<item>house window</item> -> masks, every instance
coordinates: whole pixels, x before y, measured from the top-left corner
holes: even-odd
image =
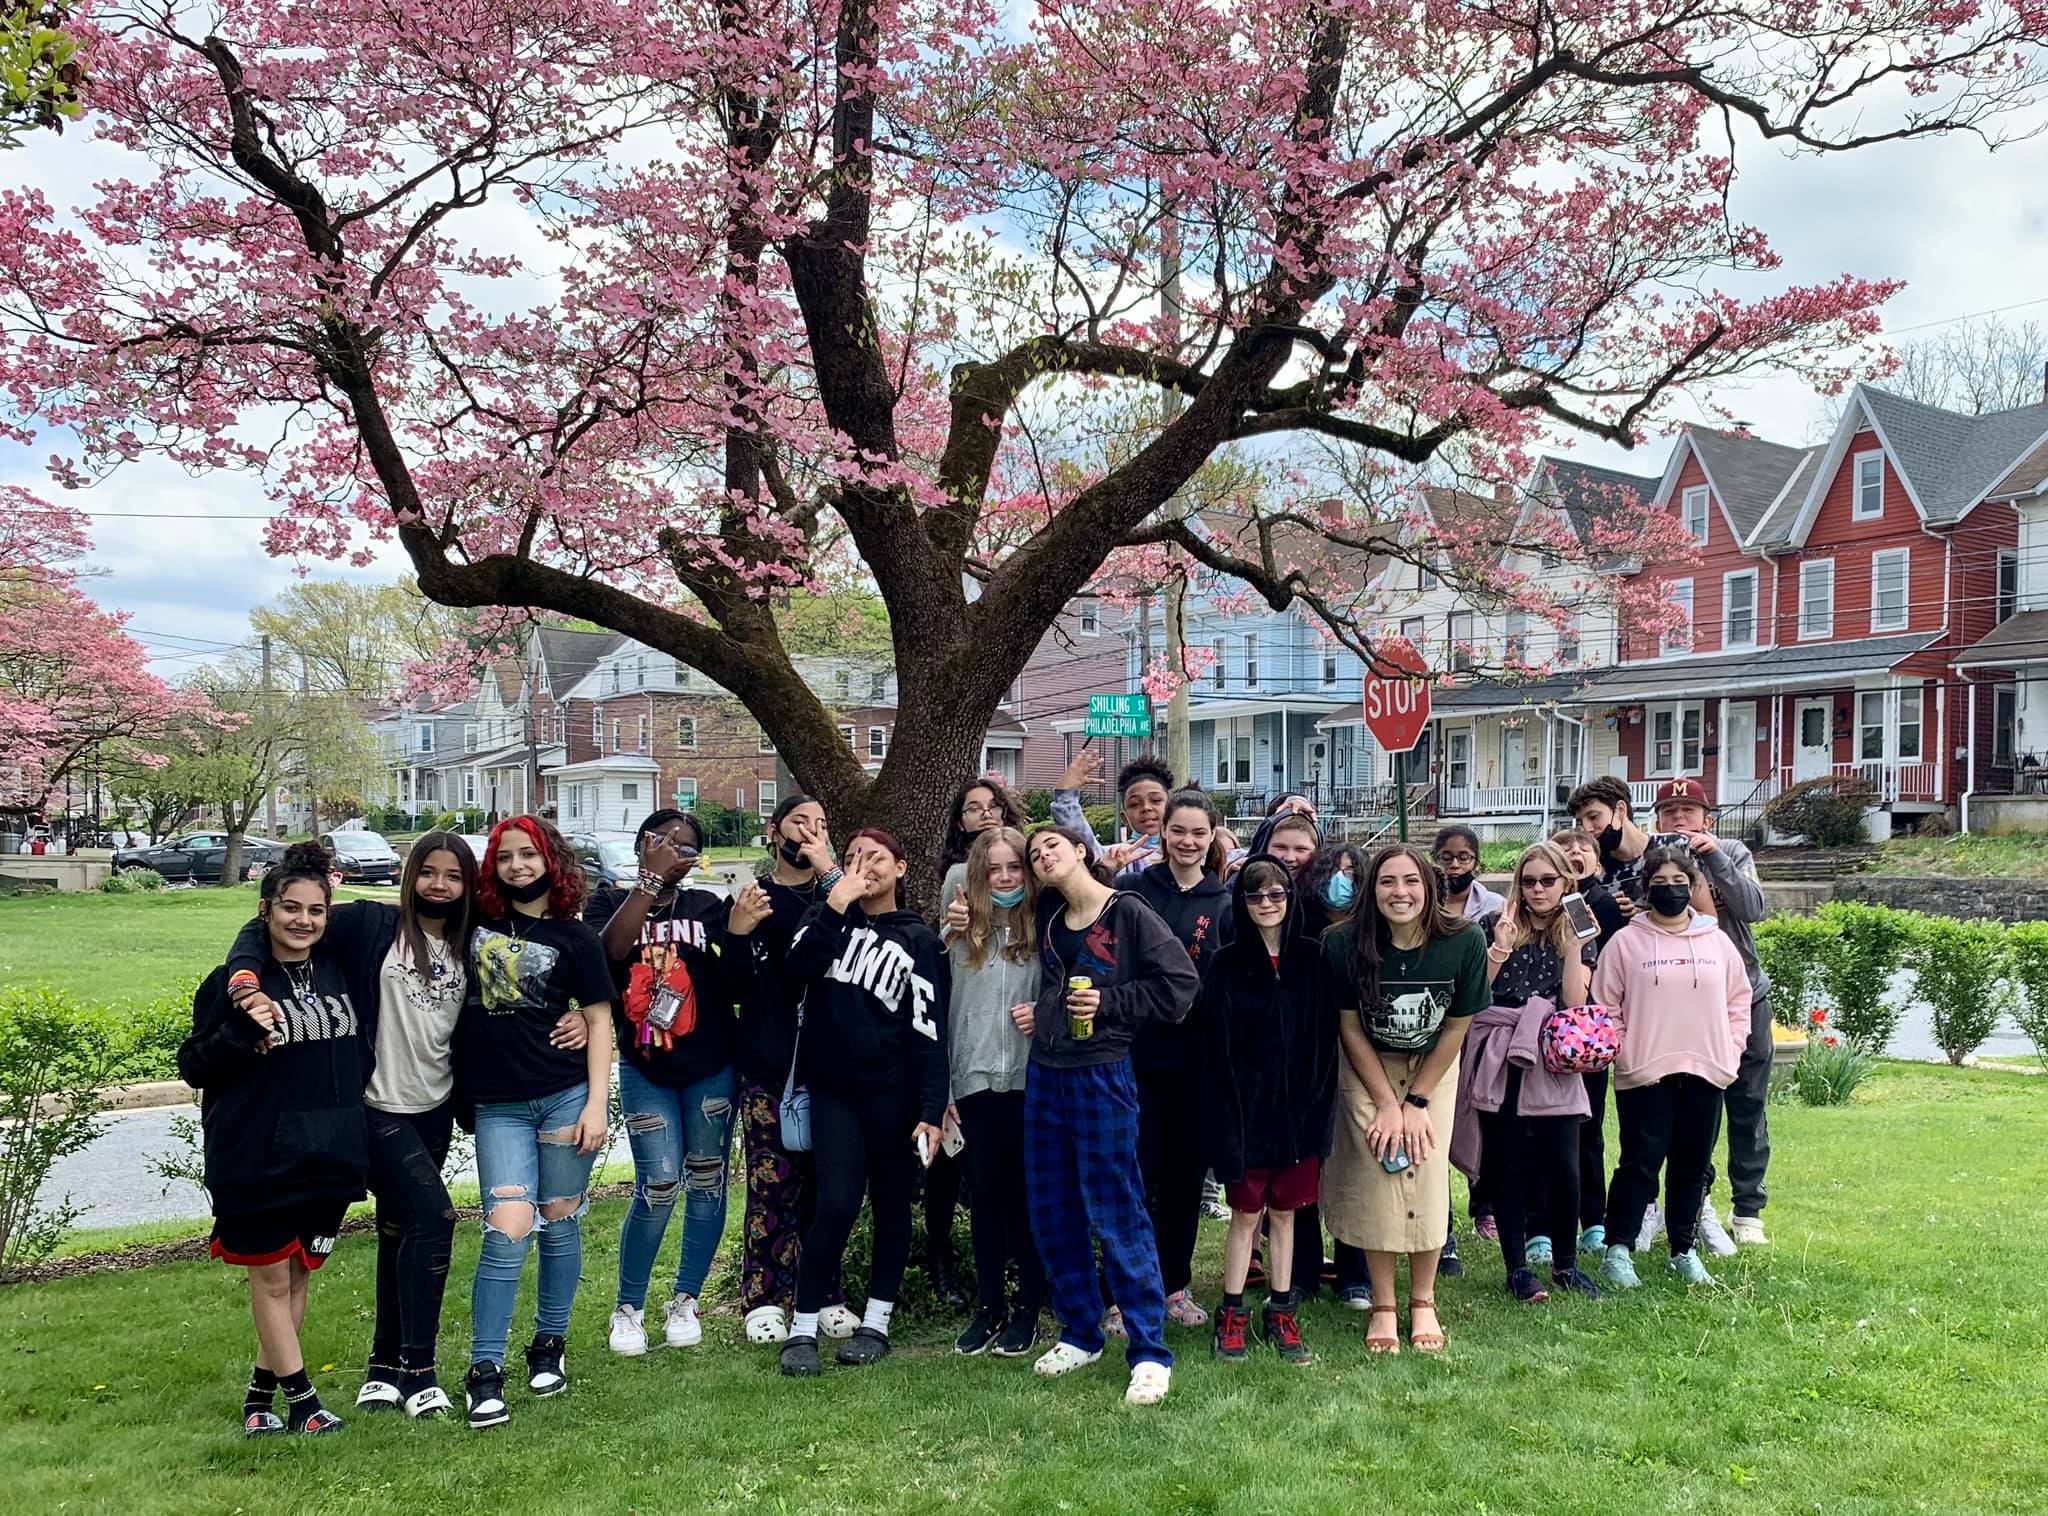
[[[1092,604],[1084,604],[1079,610],[1079,629],[1082,635],[1095,635],[1099,629],[1098,608]]]
[[[420,723],[416,729],[416,751],[423,753],[432,753],[434,749],[434,726],[430,723]],[[466,732],[473,732],[473,728],[466,728]]]
[[[1859,521],[1877,519],[1883,514],[1883,454],[1880,450],[1856,454],[1854,458],[1854,491],[1852,518]]]
[[[650,724],[650,718],[646,715],[642,715],[637,718],[636,733],[636,751],[644,753],[649,750]]]
[[[646,661],[644,656],[636,656],[634,660],[634,682],[636,688],[644,688],[646,684]]]
[[[1474,612],[1465,611],[1452,613],[1449,618],[1449,657],[1452,668],[1459,672],[1469,671],[1473,665],[1472,647],[1474,640]]]
[[[679,664],[674,666],[675,681],[678,688],[685,690],[691,688],[692,678],[692,670]]]
[[[887,728],[879,725],[870,725],[867,730],[867,747],[870,760],[879,761],[886,757],[887,745]]]
[[[1691,651],[1693,643],[1693,581],[1689,579],[1669,583],[1668,598],[1678,613],[1678,619],[1664,634],[1663,651],[1666,655]]]
[[[465,769],[464,774],[464,802],[466,806],[474,806],[477,798],[477,772],[473,769]]]
[[[1885,758],[1886,732],[1886,694],[1883,690],[1862,691],[1858,696],[1859,724],[1857,754],[1859,761],[1876,761]]]
[[[850,724],[840,724],[838,730],[842,739],[851,750],[855,745],[855,727]]]
[[[773,740],[763,729],[758,735],[758,753],[771,756],[776,750]]]
[[[1506,616],[1505,659],[1509,664],[1526,663],[1528,646],[1527,613],[1519,610],[1508,612]]]
[[[1706,545],[1709,534],[1709,489],[1704,486],[1695,486],[1684,490],[1682,497],[1682,523],[1684,531],[1690,540],[1699,545]]]
[[[621,751],[621,737],[622,721],[614,719],[611,724],[611,751],[615,753]]]
[[[1215,782],[1219,787],[1229,784],[1231,743],[1228,738],[1218,737],[1215,744]]]
[[[1423,653],[1426,635],[1426,619],[1420,616],[1406,617],[1400,623],[1400,635],[1410,643],[1418,653]]]
[[[1581,660],[1581,630],[1579,613],[1570,613],[1558,631],[1557,658],[1559,663],[1565,665],[1576,665]]]
[[[582,787],[578,785],[573,784],[568,787],[566,802],[566,814],[570,820],[580,819]]]
[[[886,702],[887,697],[888,675],[886,671],[871,673],[869,696],[871,701],[878,704]]]
[[[1438,587],[1438,577],[1427,560],[1416,564],[1416,588],[1424,592]]]
[[[838,698],[843,701],[850,697],[850,672],[846,670],[840,670],[835,672],[835,685]]]
[[[675,781],[674,802],[677,808],[685,810],[694,809],[698,794],[698,783],[694,777],[680,777]]]
[[[1800,587],[1799,638],[1804,639],[1827,638],[1832,637],[1834,602],[1834,565],[1831,559],[1805,561],[1800,567],[1799,582]]]
[[[639,785],[637,781],[626,781],[621,783],[621,800],[629,804],[637,802],[639,798]]]
[[[1919,762],[1922,757],[1922,729],[1923,703],[1920,685],[1912,684],[1900,690],[1894,724],[1896,734],[1895,755],[1901,762]]]
[[[1338,660],[1334,653],[1325,653],[1322,657],[1322,683],[1326,686],[1335,685],[1337,678],[1337,670]]]
[[[564,744],[566,739],[566,720],[564,714],[558,711],[553,718],[552,733],[552,740],[557,745]]]
[[[476,723],[466,723],[463,729],[464,749],[465,753],[473,753],[477,748],[479,730]]]
[[[678,716],[677,721],[677,746],[680,751],[695,751],[697,747],[697,719],[693,716]]]
[[[601,747],[603,738],[603,719],[601,707],[592,706],[592,741]]]
[[[1910,560],[1910,548],[1898,548],[1873,553],[1871,563],[1872,592],[1870,628],[1872,632],[1901,631],[1908,626],[1909,610],[1907,601]]]
[[[1220,786],[1251,783],[1251,737],[1222,736],[1216,739],[1216,784]]]
[[[1570,780],[1581,772],[1584,729],[1573,721],[1559,720],[1552,724],[1552,772],[1561,782]]]
[[[1248,689],[1257,689],[1259,679],[1258,654],[1258,638],[1256,634],[1247,634],[1244,639],[1245,654],[1244,686]]]
[[[1212,687],[1218,691],[1225,689],[1227,680],[1226,639],[1217,638],[1212,641],[1211,647],[1213,658],[1211,673]]]
[[[760,813],[764,821],[772,812],[778,802],[778,781],[764,780],[757,783],[757,801]]]
[[[2014,766],[2016,758],[2016,692],[2010,686],[1996,688],[1993,693],[1993,762],[1995,767],[2010,768]]]
[[[1996,619],[2001,623],[2016,613],[2018,594],[2018,553],[2012,550],[2000,550],[1997,560]]]
[[[1757,570],[1753,569],[1725,575],[1723,581],[1723,648],[1728,649],[1755,647],[1757,641],[1757,597],[1759,577]]]
[[[1651,707],[1648,714],[1650,776],[1655,777],[1697,774],[1701,766],[1703,707],[1699,702]]]
[[[615,662],[609,666],[610,684],[611,691],[615,693],[621,690],[621,665]]]

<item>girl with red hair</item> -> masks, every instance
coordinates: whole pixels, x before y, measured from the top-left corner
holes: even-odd
[[[534,1337],[526,1350],[530,1391],[548,1397],[567,1388],[564,1340],[582,1263],[580,1225],[591,1167],[606,1142],[612,1051],[610,970],[597,930],[578,919],[585,890],[581,869],[552,824],[522,815],[499,823],[489,836],[477,889],[479,920],[469,944],[472,993],[457,1030],[457,1065],[464,1091],[475,1104],[476,1157],[485,1231],[472,1291],[472,1353],[466,1388],[468,1421],[476,1429],[508,1421],[503,1364],[524,1260],[537,1234],[540,1257]],[[552,1037],[558,1020],[572,1009],[583,1016],[589,1037],[581,1050],[563,1048]]]

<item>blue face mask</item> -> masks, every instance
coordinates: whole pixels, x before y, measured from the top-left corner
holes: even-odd
[[[991,891],[990,897],[993,904],[1000,908],[1013,908],[1023,903],[1026,891],[1022,884],[1011,889],[1002,891]]]
[[[1334,909],[1343,909],[1351,904],[1355,893],[1354,881],[1348,874],[1337,873],[1331,876],[1324,885],[1323,896],[1327,905]]]

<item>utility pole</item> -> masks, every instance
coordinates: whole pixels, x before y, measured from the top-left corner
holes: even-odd
[[[535,630],[529,638],[526,700],[527,708],[526,732],[527,742],[527,791],[525,813],[539,815],[542,809],[540,802],[541,786],[538,731],[538,661],[533,639],[538,638]]]
[[[311,685],[309,659],[301,652],[301,684],[302,782],[306,796],[309,834],[317,838],[320,833],[319,816],[313,757],[313,723],[310,718]]]
[[[1186,578],[1178,550],[1170,550],[1168,582],[1164,593],[1167,667],[1176,678],[1168,705],[1167,761],[1177,783],[1184,785],[1193,781],[1187,667],[1185,612]],[[1179,358],[1182,338],[1181,235],[1179,214],[1169,205],[1164,209],[1161,228],[1161,253],[1163,334],[1172,356]],[[1164,391],[1168,423],[1180,412],[1183,402],[1177,391]],[[1174,516],[1182,513],[1178,497],[1165,507]]]
[[[274,721],[272,650],[272,640],[270,634],[262,634],[260,641],[262,704],[266,721]],[[266,826],[269,837],[273,839],[277,836],[276,786],[273,780],[266,793]]]

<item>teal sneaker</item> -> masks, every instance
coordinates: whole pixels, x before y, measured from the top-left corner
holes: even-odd
[[[1593,1225],[1585,1229],[1580,1235],[1577,1246],[1580,1252],[1598,1255],[1604,1251],[1606,1234],[1604,1225]]]
[[[1526,1262],[1531,1268],[1550,1265],[1553,1261],[1553,1251],[1551,1239],[1543,1234],[1528,1237],[1525,1250]]]
[[[1669,1258],[1668,1267],[1689,1285],[1712,1285],[1714,1281],[1695,1251],[1689,1250]]]
[[[1641,1282],[1632,1261],[1630,1250],[1624,1246],[1612,1245],[1605,1248],[1602,1258],[1601,1269],[1602,1276],[1610,1283],[1619,1288],[1628,1289],[1639,1287]]]

